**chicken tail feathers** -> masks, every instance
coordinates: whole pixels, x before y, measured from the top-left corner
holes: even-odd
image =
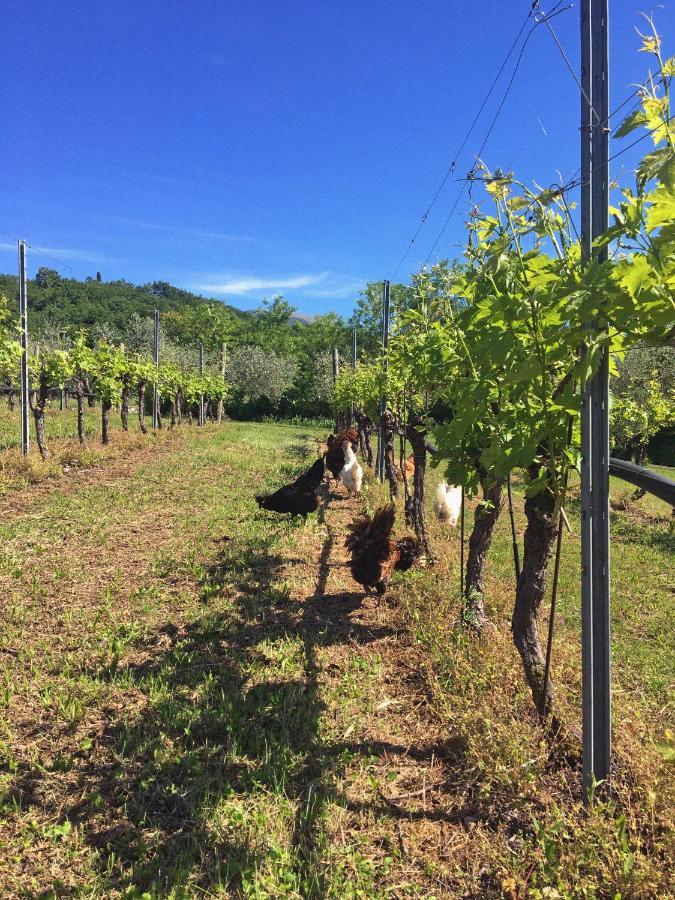
[[[294,487],[300,489],[305,488],[313,490],[317,489],[323,480],[325,473],[325,464],[323,456],[315,461],[311,467],[294,482]]]
[[[367,545],[379,545],[386,546],[393,528],[395,517],[395,508],[392,503],[376,510],[372,517],[366,515],[357,519],[349,527],[349,533],[345,541],[345,547],[350,551],[359,550]]]

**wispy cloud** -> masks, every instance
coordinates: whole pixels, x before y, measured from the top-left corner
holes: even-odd
[[[90,252],[72,248],[64,248],[29,245],[29,252],[32,250],[60,260],[71,260],[85,262],[100,263],[106,261],[102,256]],[[15,253],[17,252],[17,244],[4,242],[0,244],[0,250]]]
[[[308,290],[307,295],[313,298],[322,299],[343,299],[347,297],[355,297],[365,286],[365,280],[349,279],[342,282],[337,281],[334,286],[330,286]]]
[[[289,277],[277,278],[269,278],[250,276],[223,276],[223,280],[207,282],[194,285],[194,289],[203,293],[238,296],[266,290],[295,290],[309,287],[323,282],[330,273],[325,272],[316,274],[307,274]]]
[[[125,227],[176,235],[177,240],[180,236],[231,242],[249,242],[253,240],[251,236],[240,235],[224,232],[192,228],[119,216],[98,217],[103,221]]]

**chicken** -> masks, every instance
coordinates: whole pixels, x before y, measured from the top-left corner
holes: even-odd
[[[438,486],[436,490],[434,502],[434,512],[439,522],[443,523],[447,523],[452,527],[456,526],[461,508],[462,496],[462,490],[461,486],[450,486],[443,480]]]
[[[414,476],[415,469],[414,454],[411,454],[405,461],[404,465],[406,478],[410,484]],[[399,482],[403,482],[404,480],[403,473],[401,467],[397,465],[396,470],[396,477]]]
[[[270,495],[256,495],[255,499],[261,509],[294,515],[305,515],[318,509],[319,505],[318,489],[322,482],[325,474],[325,467],[324,458],[316,459],[314,464],[293,483],[283,487]]]
[[[345,463],[340,473],[340,479],[344,487],[351,493],[358,493],[361,489],[363,477],[363,471],[361,466],[358,462],[356,455],[348,441],[344,441],[343,448]]]
[[[349,527],[350,532],[345,541],[345,546],[351,553],[351,572],[355,581],[364,586],[368,593],[373,587],[380,596],[384,594],[394,570],[407,571],[422,555],[422,546],[416,539],[408,537],[397,541],[391,538],[395,515],[395,506],[391,504],[377,510],[372,517],[366,515],[354,521]]]
[[[336,435],[330,434],[327,440],[328,450],[326,456],[326,466],[336,480],[340,479],[340,474],[345,464],[344,447],[345,440],[349,442],[353,451],[356,451],[358,446],[358,432],[352,428],[340,430]]]

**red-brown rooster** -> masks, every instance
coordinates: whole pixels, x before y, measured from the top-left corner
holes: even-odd
[[[391,576],[395,570],[407,571],[422,555],[422,546],[416,539],[408,537],[397,541],[391,538],[395,517],[395,506],[391,504],[377,510],[372,517],[366,515],[354,521],[349,527],[350,532],[345,541],[345,547],[352,553],[351,570],[353,578],[369,592],[373,587],[380,596],[384,594]]]
[[[352,428],[347,428],[339,431],[336,435],[332,434],[328,436],[327,443],[328,449],[326,457],[326,467],[331,473],[336,480],[340,478],[340,474],[345,464],[345,456],[343,446],[345,442],[350,442],[352,449],[356,453],[358,446],[358,434],[356,430]]]

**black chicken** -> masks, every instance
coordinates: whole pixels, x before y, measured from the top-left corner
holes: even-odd
[[[407,571],[422,555],[422,546],[416,539],[409,537],[396,541],[391,538],[395,517],[395,506],[391,504],[377,510],[372,517],[366,515],[354,521],[349,527],[350,532],[345,541],[345,547],[352,553],[351,570],[354,580],[365,587],[368,593],[373,587],[379,595],[383,595],[394,570]]]
[[[325,464],[323,458],[316,460],[314,464],[293,483],[283,487],[270,495],[256,495],[255,499],[261,509],[294,515],[306,515],[317,510],[319,505],[318,489],[323,480],[325,472]]]
[[[343,446],[345,442],[351,443],[352,449],[356,453],[358,446],[358,433],[352,428],[340,430],[337,434],[328,435],[327,443],[326,466],[335,479],[339,479],[341,471],[345,464],[345,458]]]

